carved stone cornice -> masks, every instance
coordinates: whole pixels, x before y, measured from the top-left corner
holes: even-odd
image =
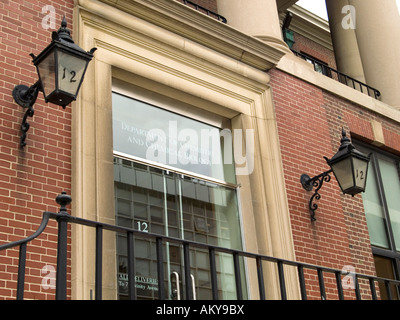
[[[288,48],[283,48],[281,44],[274,45],[273,38],[271,41],[261,40],[243,33],[233,28],[228,25],[191,8],[176,1],[166,0],[76,0],[78,6],[91,10],[95,7],[96,3],[102,3],[111,6],[131,15],[144,20],[180,36],[193,41],[260,70],[268,70],[277,65],[280,59],[288,52]],[[97,14],[104,15],[108,13],[104,11]]]

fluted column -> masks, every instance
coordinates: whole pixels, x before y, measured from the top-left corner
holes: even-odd
[[[400,29],[400,14],[395,0],[386,0],[382,1],[370,0],[349,0],[349,4],[354,6],[356,17],[355,31],[356,35],[366,82],[367,84],[380,90],[382,95],[382,101],[400,109],[400,38],[398,33]]]
[[[339,71],[348,75],[353,78],[365,83],[364,73],[357,41],[355,29],[354,29],[356,21],[352,21],[352,12],[349,7],[349,0],[326,0],[326,4],[328,13],[331,34],[335,55],[337,67]]]
[[[218,12],[228,20],[228,24],[242,32],[260,39],[261,40],[266,42],[277,48],[288,50],[288,48],[282,38],[282,34],[280,26],[276,0],[217,0]]]

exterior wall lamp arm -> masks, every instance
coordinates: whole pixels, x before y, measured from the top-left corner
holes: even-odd
[[[30,87],[24,85],[20,85],[16,86],[13,90],[13,97],[16,103],[22,107],[27,109],[24,115],[21,125],[21,129],[20,144],[21,148],[25,147],[26,143],[25,141],[26,139],[28,129],[29,131],[30,125],[27,121],[27,117],[33,117],[34,113],[33,105],[35,104],[39,91],[42,91],[41,82],[38,80],[35,84]]]
[[[304,189],[308,191],[312,191],[313,188],[316,188],[314,193],[311,197],[309,201],[309,208],[311,217],[311,221],[316,221],[315,214],[315,212],[318,208],[318,204],[314,202],[322,197],[321,196],[319,192],[324,182],[329,182],[331,179],[330,173],[332,172],[332,169],[329,170],[324,172],[312,178],[306,174],[302,174],[301,178],[300,179],[302,185]]]

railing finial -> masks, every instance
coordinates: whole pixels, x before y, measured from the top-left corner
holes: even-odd
[[[60,206],[60,213],[67,213],[67,209],[66,206],[70,204],[72,202],[72,198],[67,193],[63,191],[61,194],[56,197],[56,201]]]

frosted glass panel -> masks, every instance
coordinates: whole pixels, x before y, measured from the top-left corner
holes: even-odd
[[[353,186],[353,181],[350,168],[351,166],[350,158],[349,158],[332,165],[332,168],[336,177],[338,182],[343,190],[345,190]]]
[[[58,53],[58,81],[59,89],[74,95],[77,93],[86,65],[88,62],[79,57],[77,57],[71,54],[60,51]]]
[[[365,182],[367,174],[368,162],[361,160],[354,158],[356,159],[353,159],[354,168],[354,172],[355,182],[356,186],[360,188],[364,188],[365,186]]]

